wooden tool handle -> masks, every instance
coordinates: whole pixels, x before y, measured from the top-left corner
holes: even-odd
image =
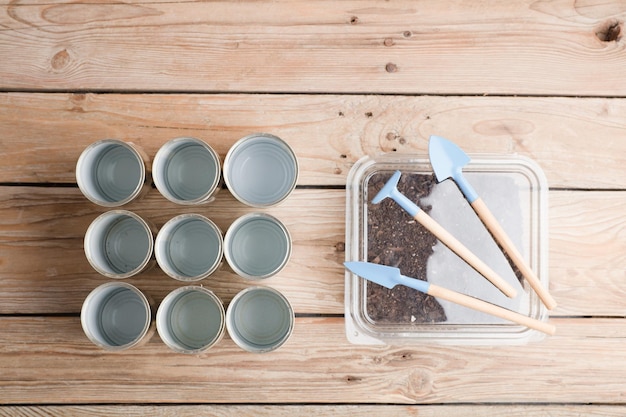
[[[550,335],[554,334],[556,329],[554,325],[549,324],[512,311],[504,308],[467,295],[459,293],[430,283],[428,294],[472,309],[505,319],[542,332]]]
[[[506,295],[511,298],[515,297],[517,293],[515,289],[460,242],[445,229],[423,211],[420,211],[413,217],[434,235],[443,243],[471,266]]]
[[[548,309],[551,310],[556,307],[557,303],[547,290],[541,284],[538,278],[524,260],[521,254],[517,249],[512,241],[503,229],[495,217],[488,208],[482,199],[478,197],[471,205],[481,220],[506,252],[527,281]]]

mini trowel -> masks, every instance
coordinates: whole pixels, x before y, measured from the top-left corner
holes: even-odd
[[[556,301],[542,285],[537,276],[527,264],[523,257],[487,206],[464,176],[462,170],[470,161],[470,157],[455,144],[444,138],[432,135],[429,142],[429,152],[430,162],[439,183],[449,178],[453,179],[483,223],[508,255],[512,261],[548,309],[556,308]]]
[[[345,267],[353,273],[361,277],[390,289],[398,285],[403,285],[438,298],[452,302],[462,306],[495,316],[545,333],[551,335],[555,334],[555,326],[487,302],[428,282],[402,275],[399,269],[397,268],[366,262],[344,262]]]

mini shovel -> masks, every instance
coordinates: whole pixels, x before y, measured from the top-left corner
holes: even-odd
[[[429,155],[431,164],[438,181],[441,182],[449,178],[453,179],[481,220],[511,259],[548,309],[556,308],[556,302],[546,289],[542,286],[538,278],[524,260],[522,256],[490,210],[463,175],[462,169],[470,160],[469,156],[462,151],[458,146],[446,139],[432,135],[429,142]]]
[[[387,197],[391,198],[398,204],[411,216],[428,230],[450,249],[460,257],[507,296],[513,299],[516,295],[516,290],[499,275],[488,266],[444,228],[398,190],[397,185],[401,175],[401,171],[396,171],[383,187],[372,200],[372,204],[377,204]]]
[[[555,334],[555,326],[487,302],[464,294],[417,279],[401,275],[400,270],[397,268],[366,262],[345,262],[344,265],[352,272],[357,275],[390,289],[398,285],[403,285],[417,290],[435,297],[439,298],[519,324],[542,332],[551,335]]]

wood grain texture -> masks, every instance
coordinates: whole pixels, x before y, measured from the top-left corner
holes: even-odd
[[[91,221],[105,210],[88,202],[76,188],[14,187],[0,187],[0,314],[14,314],[78,313],[84,297],[106,279],[96,273],[86,261],[82,247],[83,235]],[[623,317],[626,294],[626,241],[623,237],[626,227],[623,208],[626,204],[626,192],[552,191],[549,196],[550,208],[549,270],[550,290],[560,305],[551,315],[600,316]],[[263,210],[280,218],[290,230],[294,245],[293,254],[286,268],[276,276],[263,282],[285,292],[299,314],[342,314],[344,310],[344,276],[342,263],[345,259],[345,191],[339,190],[297,189],[281,206]],[[224,233],[234,219],[252,210],[235,201],[227,190],[220,190],[214,203],[196,208],[182,207],[168,202],[153,188],[145,198],[126,207],[160,227],[170,218],[180,213],[198,212],[212,218]],[[157,303],[180,284],[156,268],[128,280],[153,297]],[[224,265],[221,270],[201,282],[212,289],[226,302],[249,284]]]
[[[32,406],[0,406],[0,417],[51,417],[55,416],[76,417],[105,416],[114,417],[139,417],[143,416],[160,417],[285,417],[301,416],[340,417],[368,416],[385,417],[405,416],[410,417],[435,417],[439,416],[456,417],[544,417],[548,415],[554,417],[622,417],[624,410],[623,406],[603,405],[560,405],[556,404],[500,405],[464,405],[280,405],[170,405],[162,406],[148,405],[122,405]]]
[[[626,6],[623,1],[565,0],[476,1],[274,0],[148,0],[46,1],[0,0],[0,416],[98,415],[215,416],[357,415],[482,416],[618,416],[625,412],[626,266],[626,86],[624,82]],[[254,132],[269,132],[284,138],[296,151],[301,167],[298,190],[281,206],[264,210],[284,220],[294,239],[293,257],[281,274],[259,284],[278,288],[290,299],[297,313],[294,335],[280,350],[260,356],[241,351],[227,335],[218,345],[199,357],[171,353],[156,334],[142,347],[116,354],[103,353],[87,340],[80,327],[79,310],[85,295],[106,280],[93,271],[85,259],[81,243],[88,224],[104,210],[89,203],[75,187],[74,165],[83,148],[101,138],[118,138],[135,142],[152,157],[163,143],[178,136],[194,136],[209,142],[223,158],[237,139]],[[347,344],[344,327],[345,190],[349,170],[361,157],[390,152],[425,155],[431,133],[450,138],[470,153],[520,154],[535,160],[545,172],[549,183],[549,289],[559,304],[549,319],[558,329],[555,336],[524,346],[358,346]],[[235,218],[250,211],[223,189],[214,203],[194,209],[170,204],[153,189],[145,199],[126,206],[160,226],[176,214],[197,211],[211,218],[225,231]],[[128,280],[158,302],[180,285],[157,268]],[[203,283],[228,303],[238,291],[251,285],[225,267]]]
[[[623,377],[626,366],[622,348],[626,330],[626,319],[555,319],[560,333],[541,342],[517,347],[472,347],[431,345],[366,347],[350,345],[345,341],[343,318],[298,318],[290,341],[277,351],[260,355],[240,351],[228,336],[212,349],[197,357],[173,353],[155,336],[144,346],[119,354],[106,354],[91,345],[83,334],[77,317],[1,317],[0,322],[0,397],[3,404],[47,402],[63,404],[94,403],[237,403],[242,401],[254,403],[290,402],[301,403],[325,402],[338,403],[505,403],[526,402],[531,391],[534,403],[577,403],[581,401],[617,405],[624,402]]]
[[[551,290],[552,294],[559,294],[557,300],[571,300],[555,309],[565,314],[579,312],[577,305],[584,305],[596,288],[602,288],[603,300],[599,299],[583,308],[590,314],[624,316],[624,308],[626,273],[626,218],[624,208],[626,204],[626,192],[611,193],[586,191],[580,194],[580,199],[567,192],[551,193],[550,214],[550,270]],[[614,303],[616,309],[606,306]]]
[[[620,3],[518,1],[505,3],[495,0],[468,3],[456,0],[439,2],[419,1],[320,1],[313,4],[305,0],[269,2],[248,1],[240,2],[217,1],[213,2],[84,2],[56,1],[43,4],[15,1],[0,6],[0,89],[171,91],[330,92],[441,94],[511,94],[625,96],[626,90],[621,75],[626,64],[620,29],[626,16],[626,8]]]
[[[89,265],[83,252],[83,238],[89,224],[100,214],[106,210],[91,203],[75,188],[0,187],[0,297],[7,301],[0,302],[0,313],[78,313],[84,297],[94,288],[107,280]],[[298,313],[343,313],[343,269],[345,232],[344,195],[342,191],[297,190],[280,206],[264,210],[251,209],[236,201],[227,190],[220,190],[214,203],[197,207],[182,207],[169,202],[153,188],[144,199],[125,206],[160,228],[165,222],[178,214],[196,212],[210,217],[224,233],[235,219],[244,214],[256,211],[267,212],[279,218],[290,231],[293,244],[292,255],[286,267],[278,275],[257,283],[274,287],[287,295]],[[156,267],[127,280],[152,296],[157,303],[181,284]],[[250,285],[250,282],[236,275],[224,261],[222,268],[199,283],[213,289],[220,298],[227,302],[238,292]],[[307,213],[302,216],[294,216],[298,212]]]
[[[437,134],[453,140],[468,153],[520,154],[535,160],[545,172],[551,187],[624,189],[626,144],[626,99],[608,99],[469,97],[344,96],[328,95],[244,95],[48,94],[0,93],[0,130],[4,133],[0,143],[0,182],[75,183],[75,163],[86,145],[103,138],[120,138],[139,144],[151,158],[163,143],[177,136],[195,136],[210,143],[222,157],[238,139],[250,133],[264,131],[280,136],[294,148],[300,163],[299,185],[344,185],[351,166],[362,156],[389,152],[426,154],[430,134]]]

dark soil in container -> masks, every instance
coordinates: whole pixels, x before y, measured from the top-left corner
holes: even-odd
[[[433,252],[433,248],[438,239],[412,218],[389,197],[378,204],[371,204],[371,200],[390,178],[393,172],[375,173],[369,180],[367,193],[368,199],[368,248],[367,261],[375,263],[400,268],[402,275],[427,280],[426,273],[427,261]],[[446,315],[441,305],[433,297],[410,288],[399,285],[390,290],[373,282],[367,282],[367,294],[366,311],[371,320],[382,323],[427,323],[446,321]],[[403,173],[398,184],[399,190],[428,213],[431,208],[420,206],[420,199],[429,195],[436,181],[433,175]]]

